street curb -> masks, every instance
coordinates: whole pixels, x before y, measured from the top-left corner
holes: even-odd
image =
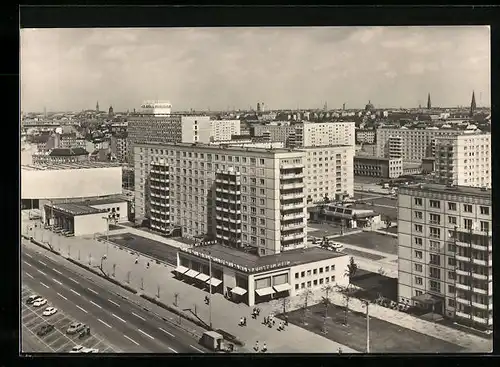
[[[52,249],[41,242],[38,241],[33,238],[29,238],[30,242],[37,245],[38,246],[43,248],[57,255],[60,255],[60,252],[57,251]]]

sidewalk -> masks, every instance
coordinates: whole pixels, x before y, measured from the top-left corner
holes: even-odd
[[[64,257],[69,253],[72,258],[87,264],[99,265],[103,255],[108,252],[107,259],[103,261],[103,269],[111,275],[115,272],[115,278],[128,283],[133,287],[149,295],[159,298],[162,302],[173,305],[176,293],[178,297],[178,307],[182,309],[192,309],[204,322],[209,323],[209,307],[203,302],[207,292],[173,278],[173,266],[162,264],[140,256],[138,264],[134,263],[138,255],[132,255],[127,249],[120,250],[117,246],[96,241],[92,239],[70,238],[53,235],[56,239],[53,245]],[[212,319],[213,327],[222,329],[242,339],[246,344],[246,348],[251,349],[257,340],[261,344],[265,341],[270,352],[295,353],[299,352],[326,353],[337,352],[339,344],[291,324],[286,332],[279,332],[275,329],[270,329],[261,325],[262,318],[272,312],[278,313],[283,311],[276,303],[260,304],[261,315],[258,320],[251,319],[251,308],[243,304],[237,305],[217,294],[212,296]],[[420,319],[402,312],[370,304],[370,315],[402,327],[462,346],[472,352],[488,352],[492,350],[492,341],[445,326]],[[350,310],[365,313],[360,300],[352,298],[350,302]],[[331,302],[343,306],[345,302],[341,294],[333,293]],[[289,311],[301,307],[298,297],[291,297]],[[239,318],[247,316],[247,327],[238,327]],[[354,257],[360,268],[366,269],[362,259]],[[185,244],[170,240],[173,246],[178,247]],[[41,234],[39,229],[34,237],[40,241]],[[371,266],[376,268],[370,271],[378,272],[378,267],[371,262]],[[341,346],[344,352],[353,351],[345,346]],[[44,240],[51,238],[45,230]],[[135,234],[147,237],[143,232],[139,231]],[[315,298],[319,299],[323,294],[317,294]],[[150,268],[146,269],[147,260],[150,264]],[[165,238],[159,237],[165,242]]]

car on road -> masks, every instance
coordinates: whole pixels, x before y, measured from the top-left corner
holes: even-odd
[[[36,302],[37,301],[42,299],[42,297],[38,295],[32,295],[26,300],[26,304],[30,305]]]
[[[94,348],[83,348],[81,351],[81,353],[98,353],[99,351],[98,349]]]
[[[39,336],[43,336],[49,333],[54,330],[54,325],[50,324],[46,324],[48,325],[44,325],[38,330],[37,335]]]
[[[73,322],[68,328],[66,332],[68,334],[75,334],[80,332],[84,330],[86,325],[80,322]]]
[[[34,308],[35,307],[39,307],[43,306],[47,304],[47,300],[42,298],[40,299],[39,299],[33,303]]]
[[[47,307],[43,313],[43,316],[50,316],[55,314],[58,310],[56,308],[52,307],[48,307],[48,309]]]
[[[71,349],[69,353],[80,353],[84,348],[84,347],[80,345],[77,345],[75,346]]]

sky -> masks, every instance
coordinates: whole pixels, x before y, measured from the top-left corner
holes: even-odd
[[[115,111],[139,108],[143,100],[158,99],[171,101],[174,110],[204,109],[219,110],[256,108],[257,102],[265,103],[265,109],[304,108],[323,108],[325,101],[329,108],[362,108],[369,100],[378,108],[389,108],[425,106],[430,92],[433,106],[453,107],[470,105],[472,91],[475,91],[478,106],[490,106],[490,29],[486,26],[462,26],[458,27],[295,27],[273,28],[147,28],[27,29],[21,29],[21,102],[23,111],[77,111],[94,108],[98,100],[102,111],[112,105]]]

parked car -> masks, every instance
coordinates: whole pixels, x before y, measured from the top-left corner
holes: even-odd
[[[26,304],[30,305],[36,302],[37,301],[42,299],[42,297],[38,295],[32,295],[26,300]]]
[[[35,307],[39,307],[43,306],[47,304],[47,300],[42,298],[39,299],[33,303],[34,308]]]
[[[99,351],[99,349],[93,348],[83,348],[81,351],[81,353],[98,353]]]
[[[43,336],[49,333],[54,330],[54,325],[50,324],[46,325],[43,325],[39,330],[37,333],[38,336]]]
[[[83,323],[79,322],[73,322],[68,328],[66,332],[68,334],[75,334],[80,332],[84,330],[85,329],[85,325]]]
[[[43,313],[43,316],[50,316],[55,314],[58,310],[56,308],[52,307],[48,307],[48,309],[47,307]]]
[[[75,346],[71,349],[69,353],[80,353],[84,348],[84,347],[80,345],[77,345]]]

